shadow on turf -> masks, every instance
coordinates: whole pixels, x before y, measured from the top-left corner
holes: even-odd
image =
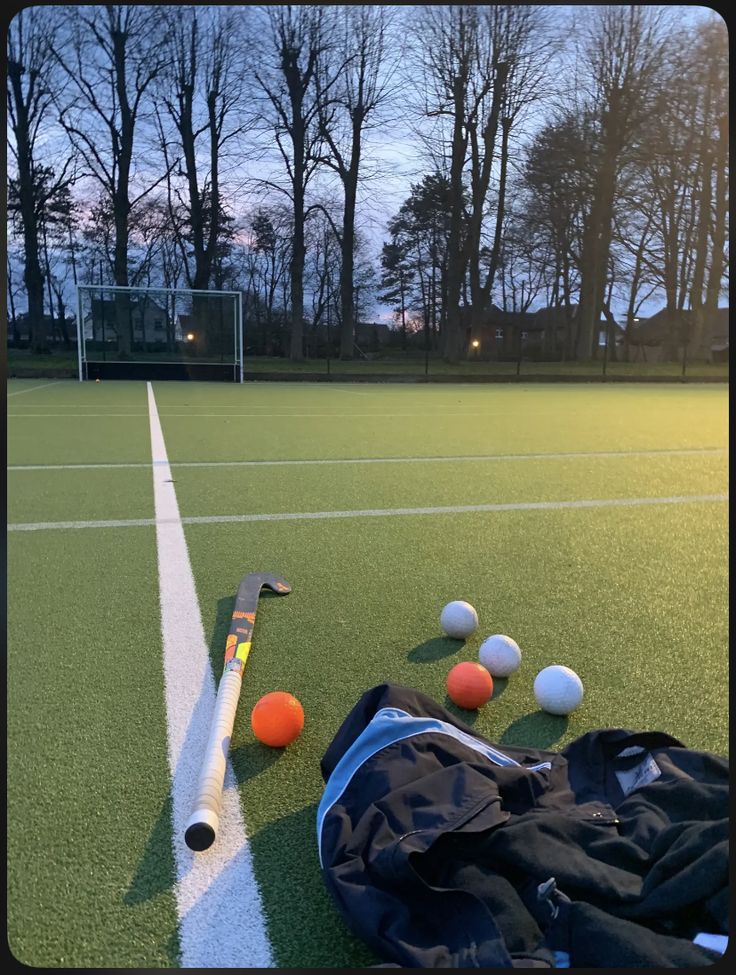
[[[370,966],[380,961],[365,944],[351,933],[327,891],[320,871],[316,835],[317,803],[311,803],[299,810],[286,814],[255,831],[250,843],[258,878],[262,878],[261,892],[265,913],[268,918],[269,935],[277,953],[277,967],[297,971],[348,966],[350,970]]]
[[[123,896],[123,901],[128,907],[141,904],[174,887],[176,878],[171,848],[172,806],[170,796],[163,804],[152,829],[138,867],[129,887]],[[243,782],[254,777],[278,760],[282,749],[269,749],[259,743],[251,743],[235,749],[230,753],[237,780]],[[234,605],[234,596],[230,595],[219,600],[210,643],[210,659],[217,681],[222,670],[224,647]],[[177,965],[178,947],[173,946],[171,958]],[[260,598],[278,598],[275,593],[264,592]],[[184,753],[192,745],[188,736],[183,747]],[[196,726],[197,722],[193,720],[190,726]]]
[[[247,743],[232,749],[229,753],[237,781],[241,785],[249,780],[254,778],[275,763],[280,757],[284,750],[283,748],[274,748],[268,747],[256,741]]]
[[[408,652],[408,660],[414,663],[427,663],[450,656],[463,647],[464,641],[446,637],[436,637],[423,642]]]
[[[475,724],[479,715],[479,710],[467,710],[456,705],[446,693],[443,703],[444,707],[467,725],[471,726]],[[489,703],[499,698],[504,692],[508,684],[508,678],[494,678],[493,685],[493,692]]]
[[[269,748],[257,742],[250,742],[231,749],[229,755],[237,780],[241,784],[258,775],[276,762],[284,750]],[[214,673],[218,681],[222,668],[224,649],[235,603],[235,596],[229,595],[218,600],[216,615],[213,625],[210,643],[210,658]],[[281,598],[265,588],[260,594],[259,601]],[[254,630],[254,641],[257,640],[257,630]]]
[[[456,705],[446,693],[443,703],[443,706],[452,714],[459,719],[466,725],[471,726],[475,724],[478,718],[479,710],[467,710]]]
[[[512,722],[505,730],[499,740],[499,744],[527,746],[538,748],[548,748],[560,739],[566,732],[569,722],[568,717],[552,715],[540,710],[523,716]]]
[[[163,804],[152,830],[136,872],[128,889],[123,896],[123,903],[129,907],[135,907],[173,889],[176,880],[171,845],[172,815],[172,800],[169,796]],[[164,947],[165,954],[172,967],[178,967],[180,949],[177,932],[174,932]]]

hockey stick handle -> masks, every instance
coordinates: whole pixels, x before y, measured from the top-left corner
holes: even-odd
[[[220,680],[209,737],[191,814],[186,826],[185,841],[190,849],[200,851],[209,848],[216,838],[222,801],[222,792],[231,737],[242,684],[242,672],[240,661],[232,661],[226,668]]]

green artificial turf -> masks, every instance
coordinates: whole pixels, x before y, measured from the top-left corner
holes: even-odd
[[[155,968],[176,965],[178,950],[173,861],[170,839],[170,803],[154,533],[151,527],[90,533],[54,531],[11,536],[9,545],[8,638],[8,832],[7,837],[8,941],[14,956],[26,966],[58,968]]]
[[[557,748],[590,729],[609,726],[665,730],[691,747],[726,752],[728,745],[728,709],[726,509],[721,503],[676,508],[535,512],[402,518],[378,525],[370,519],[270,525],[189,526],[187,534],[202,606],[220,606],[220,625],[214,627],[213,666],[222,652],[229,600],[242,573],[265,568],[283,574],[294,588],[287,600],[265,600],[259,615],[233,742],[246,820],[252,833],[256,868],[280,967],[363,964],[319,883],[313,816],[322,791],[318,762],[345,715],[365,689],[385,681],[409,684],[447,705],[444,680],[451,665],[475,657],[482,638],[497,631],[512,635],[523,649],[522,669],[507,681],[497,681],[497,698],[475,715],[450,707],[495,742]],[[275,689],[290,691],[302,701],[307,719],[301,739],[279,756],[255,742],[247,718],[258,697]],[[582,707],[567,719],[540,714],[531,692],[535,673],[550,663],[562,663],[578,671],[587,689]],[[442,637],[437,620],[443,603],[455,598],[468,599],[479,611],[480,630],[466,643]],[[293,896],[303,888],[310,896]]]
[[[85,383],[63,381],[37,389],[30,389],[36,382],[18,380],[8,384],[10,395],[7,400],[8,418],[7,464],[51,464],[144,462],[151,460],[146,383]]]
[[[354,457],[440,456],[509,453],[726,447],[728,442],[725,408],[728,393],[721,388],[561,387],[486,387],[468,390],[455,385],[446,388],[380,387],[368,390],[291,389],[285,386],[222,390],[187,388],[168,391],[156,386],[160,416],[171,461],[349,458]]]
[[[182,516],[255,513],[379,509],[589,499],[630,498],[724,493],[728,491],[727,455],[705,454],[701,455],[646,456],[512,461],[470,461],[450,463],[425,462],[415,463],[294,466],[174,468]]]
[[[7,483],[8,496],[7,523],[22,523],[153,518],[153,490],[151,469],[142,469],[95,470],[9,471]],[[87,544],[93,547],[95,540],[88,537]]]
[[[692,747],[728,754],[728,511],[725,502],[185,526],[212,666],[218,677],[235,591],[244,573],[274,570],[294,586],[287,599],[262,599],[231,750],[276,963],[280,968],[363,967],[379,961],[351,935],[328,896],[318,868],[314,815],[323,789],[318,762],[350,708],[367,688],[387,680],[422,689],[494,742],[558,748],[587,730],[609,726],[664,730]],[[149,527],[10,534],[8,607],[8,846],[9,944],[17,958],[34,967],[166,967],[178,964],[155,534]],[[728,390],[717,386],[481,386],[153,383],[182,516],[713,494],[726,493],[728,453],[389,464],[249,467],[185,467],[176,462],[396,457],[727,448]],[[145,463],[151,462],[146,383],[62,383],[37,389],[22,380],[10,384],[8,425],[10,464]],[[10,522],[153,517],[152,468],[15,471],[9,474]],[[460,711],[446,699],[445,676],[458,660],[475,659],[481,639],[495,631],[512,635],[523,649],[523,666],[478,713]],[[258,697],[277,688],[297,694],[307,714],[304,733],[288,750],[271,750],[254,741],[248,717]],[[538,670],[554,662],[577,670],[586,686],[583,705],[566,719],[537,710],[531,687]],[[465,598],[479,610],[480,629],[465,643],[441,636],[438,614],[447,600]]]

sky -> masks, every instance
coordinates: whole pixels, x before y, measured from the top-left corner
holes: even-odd
[[[433,168],[425,147],[413,130],[413,123],[419,121],[418,116],[399,112],[410,106],[416,83],[415,67],[407,51],[402,49],[391,69],[390,85],[394,90],[395,100],[382,108],[382,124],[367,133],[358,202],[358,228],[365,241],[366,253],[379,273],[381,245],[387,238],[387,224],[410,193],[411,184],[417,182]],[[581,17],[581,6],[554,5],[550,28],[568,41],[558,59],[554,88],[534,108],[517,132],[516,139],[519,150],[545,120],[567,77],[563,67]],[[280,161],[277,153],[268,150],[259,161],[248,159],[243,163],[238,161],[224,178],[235,202],[234,217],[243,219],[263,195],[263,189],[256,186],[259,178],[278,179]],[[670,5],[670,9],[679,27],[689,27],[699,20],[712,15],[712,9],[701,5]],[[394,9],[395,15],[408,25],[399,35],[405,39],[410,35],[411,22],[421,9],[411,4]],[[376,300],[368,316],[376,320],[390,320],[393,312]],[[60,158],[65,152],[63,137],[57,131],[51,138],[55,157]],[[653,300],[642,309],[642,314],[651,314],[661,306],[661,301]],[[79,194],[89,194],[90,181],[81,181],[77,189]]]

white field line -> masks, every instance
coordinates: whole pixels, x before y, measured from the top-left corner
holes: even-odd
[[[517,419],[529,417],[550,416],[549,411],[541,411],[521,413],[515,411],[505,412],[432,412],[350,413],[323,412],[319,413],[257,413],[245,412],[233,413],[198,413],[194,411],[182,413],[160,413],[163,418],[182,418],[191,419],[223,417],[300,419],[323,418],[341,419],[350,418],[388,418],[421,417],[427,420],[460,417],[511,417]],[[55,417],[61,419],[69,417],[104,418],[113,417],[130,417],[142,416],[146,414],[76,413],[63,414],[55,413],[34,414],[28,413],[11,413],[7,415],[20,418]]]
[[[135,527],[155,524],[159,526],[266,522],[333,519],[354,519],[366,517],[379,517],[482,513],[513,511],[546,511],[566,509],[594,509],[598,508],[721,502],[726,502],[730,498],[727,493],[681,496],[598,499],[587,499],[560,501],[496,503],[458,506],[424,507],[378,509],[339,510],[315,512],[287,512],[200,516],[187,516],[182,518],[160,517],[157,511],[157,519],[139,519],[108,521],[86,521],[23,523],[8,524],[8,531],[30,531],[50,529],[73,529],[119,527]],[[164,468],[157,466],[156,470],[159,475]]]
[[[171,409],[220,409],[225,410],[240,406],[249,410],[271,410],[278,408],[283,410],[307,408],[311,405],[324,408],[325,404],[286,403],[282,406],[276,406],[272,403],[231,402],[231,403],[167,402],[158,404],[159,416],[164,415],[165,411]],[[141,404],[113,403],[103,403],[80,402],[74,403],[55,404],[55,408],[63,409],[82,408],[115,408],[146,409]],[[452,401],[441,401],[433,399],[426,405],[434,407],[454,407],[461,406],[472,407],[479,404],[468,401],[464,403],[456,399]],[[333,388],[333,392],[344,392],[367,396],[373,395],[366,391],[359,390]],[[44,404],[29,404],[23,408],[34,409],[44,408]],[[402,406],[398,401],[388,404],[394,407]],[[382,401],[386,400],[387,396],[381,396]],[[517,415],[509,412],[508,415]]]
[[[20,395],[29,392],[55,385],[59,384],[63,380],[58,380],[53,382],[43,384],[8,393],[8,397]]]
[[[148,416],[147,407],[143,404],[139,403],[135,404],[108,402],[106,403],[72,403],[54,404],[54,408],[59,410],[93,408],[106,410],[111,409],[136,410],[144,415]],[[26,410],[49,409],[49,403],[24,403],[22,408]]]
[[[370,458],[304,459],[229,461],[170,462],[170,466],[191,468],[303,466],[423,463],[539,461],[567,459],[687,456],[708,456],[728,453],[727,448],[667,448],[647,450],[572,452],[516,454]],[[126,463],[69,464],[63,465],[8,465],[8,471],[32,471],[147,468],[149,463]]]
[[[364,390],[359,390],[348,388],[344,388],[335,386],[333,391],[338,392],[352,394],[365,396],[369,396],[373,395],[369,392]]]
[[[170,769],[172,777],[173,829],[172,841],[177,871],[176,893],[182,968],[274,967],[232,765],[227,763],[220,824],[216,843],[205,853],[192,853],[183,842],[185,824],[190,814],[214,708],[216,692],[191,566],[152,386],[148,385],[158,561]]]
[[[64,419],[73,417],[96,418],[123,417],[141,419],[145,419],[149,415],[145,412],[133,413],[109,413],[105,414],[95,413],[8,413],[7,416],[17,418],[45,418],[52,417],[58,419]]]

